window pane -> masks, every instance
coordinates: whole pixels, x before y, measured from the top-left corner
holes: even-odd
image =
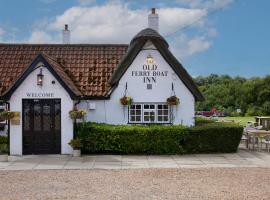
[[[157,115],[158,119],[157,117],[158,122],[168,122],[169,120],[169,114],[168,105],[164,104],[159,104],[157,110]]]
[[[136,120],[137,122],[141,121],[141,116],[136,116]]]
[[[131,110],[130,113],[130,115],[135,115],[135,110]]]
[[[25,131],[31,130],[30,129],[30,105],[28,104],[24,104],[24,122],[23,126]]]
[[[45,131],[49,131],[51,128],[51,106],[48,104],[44,104],[43,107],[43,130]]]
[[[34,107],[34,125],[33,123],[34,127],[34,130],[37,131],[41,131],[41,105],[39,104],[35,104]]]
[[[141,115],[141,110],[136,110],[136,114],[139,115]]]
[[[134,122],[135,120],[135,116],[131,116],[131,121]]]
[[[139,103],[137,106],[136,104],[136,109],[141,109],[141,105]]]
[[[55,130],[60,131],[61,127],[61,104],[60,102],[56,102],[55,107]]]
[[[131,105],[130,107],[131,109],[135,109],[135,105]]]
[[[151,112],[150,115],[150,119],[153,123],[155,120],[155,112]]]
[[[144,109],[149,109],[149,105],[144,105]]]
[[[155,109],[155,105],[150,105],[150,109]]]
[[[144,116],[144,120],[145,122],[149,122],[149,118],[150,120],[149,116]]]

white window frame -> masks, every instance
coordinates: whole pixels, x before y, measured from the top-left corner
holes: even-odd
[[[156,103],[138,103],[134,102],[133,104],[128,107],[128,123],[131,124],[171,124],[171,117],[172,111],[170,105],[164,102]],[[154,120],[145,120],[145,113],[148,113],[149,118],[147,119],[151,118],[151,112],[153,113],[154,111]],[[159,120],[159,117],[162,117],[163,119],[167,117],[168,120]],[[159,105],[162,106],[162,109],[158,109]],[[140,107],[140,111],[138,113],[138,107]],[[138,118],[140,118],[140,120],[135,120]],[[135,105],[135,109],[130,107],[134,107]],[[158,114],[160,110],[161,114]],[[166,110],[167,112],[169,114],[166,114]],[[167,107],[167,109],[165,108],[163,107]]]

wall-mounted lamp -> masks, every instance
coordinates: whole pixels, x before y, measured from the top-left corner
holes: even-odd
[[[154,63],[154,58],[149,54],[146,59],[147,64],[149,65]]]
[[[37,76],[37,85],[42,86],[43,85],[43,81],[44,75],[42,73],[42,68],[40,68],[40,71],[38,75]]]

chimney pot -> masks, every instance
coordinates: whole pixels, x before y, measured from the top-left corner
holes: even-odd
[[[64,29],[62,33],[62,36],[63,44],[70,44],[70,31],[68,29],[68,24],[65,24]]]
[[[157,13],[156,12],[156,8],[152,8],[151,11],[151,12],[148,16],[148,27],[158,32],[159,30],[159,17]]]

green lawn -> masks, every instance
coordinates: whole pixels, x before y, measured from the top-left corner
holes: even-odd
[[[244,125],[249,121],[254,121],[255,123],[255,117],[220,117],[219,116],[218,121],[222,121],[224,120],[229,121],[233,121],[242,125]]]

